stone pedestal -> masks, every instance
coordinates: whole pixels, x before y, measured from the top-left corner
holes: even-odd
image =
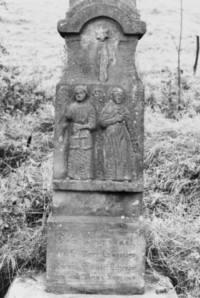
[[[72,294],[59,294],[49,293],[45,292],[46,284],[45,274],[30,274],[29,276],[25,276],[17,277],[12,284],[9,289],[7,294],[6,294],[5,298],[96,298],[96,295],[90,295],[78,294],[80,295]],[[164,287],[162,286],[163,290],[157,295],[158,282],[153,281],[147,278],[146,283],[145,290],[145,294],[141,296],[142,295],[135,295],[134,298],[178,298],[174,290],[171,285],[167,283]],[[133,296],[109,295],[110,296],[103,295],[98,295],[98,298],[130,298]]]
[[[58,31],[66,41],[67,55],[63,76],[57,87],[55,127],[55,132],[53,212],[48,224],[47,283],[47,291],[55,293],[113,294],[123,295],[143,294],[145,287],[144,277],[145,243],[143,228],[142,207],[143,179],[143,143],[144,89],[135,69],[135,54],[137,43],[145,32],[145,23],[141,22],[136,7],[135,1],[119,0],[75,0],[70,2],[70,7],[65,19],[58,22]]]
[[[141,201],[141,194],[96,193],[66,192],[61,191],[55,193],[56,204],[55,213],[49,221],[48,234],[48,256],[47,279],[48,291],[56,293],[76,293],[129,294],[136,293],[140,294],[144,292],[144,273],[145,241],[142,234]]]

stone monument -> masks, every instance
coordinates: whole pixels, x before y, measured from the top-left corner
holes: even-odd
[[[144,107],[144,88],[137,74],[135,63],[135,52],[138,41],[145,33],[145,23],[141,21],[136,8],[136,0],[71,0],[69,9],[64,20],[59,21],[58,26],[59,33],[65,40],[67,51],[67,59],[62,79],[57,86],[55,125],[55,138],[53,192],[53,212],[48,224],[47,281],[47,291],[55,293],[115,294],[128,295],[144,293],[145,284],[144,280],[145,262],[145,239],[143,233],[142,201],[143,193],[143,129]]]

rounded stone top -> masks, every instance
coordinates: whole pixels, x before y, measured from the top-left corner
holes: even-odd
[[[131,7],[136,9],[136,0],[122,0],[122,2],[123,2]],[[70,0],[69,3],[70,7],[80,4],[80,3],[84,1],[82,0]],[[106,1],[103,1],[99,0],[99,3],[104,2]]]
[[[146,24],[140,21],[140,17],[137,11],[136,6],[136,0],[70,0],[70,8],[66,15],[65,19],[58,22],[58,30],[61,36],[64,37],[68,34],[74,33],[75,34],[79,34],[86,23],[96,18],[101,17],[106,17],[114,20],[119,23],[123,30],[124,34],[136,35],[140,38],[145,34],[146,30]]]

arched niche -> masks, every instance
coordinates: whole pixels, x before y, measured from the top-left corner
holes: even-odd
[[[66,19],[60,20],[58,23],[58,30],[61,36],[64,38],[69,34],[80,34],[86,23],[92,20],[100,17],[104,17],[109,18],[117,22],[122,28],[124,35],[137,35],[139,39],[144,35],[146,31],[146,27],[145,23],[135,18],[125,10],[123,9],[108,3],[104,3],[103,5],[98,3],[94,3],[80,9],[70,17],[70,12]]]

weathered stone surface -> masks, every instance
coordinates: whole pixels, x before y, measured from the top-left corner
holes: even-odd
[[[88,100],[84,103],[74,103],[74,90],[78,85],[59,85],[57,89],[56,114],[55,125],[55,143],[54,166],[54,187],[56,188],[77,190],[112,191],[142,191],[143,181],[143,176],[142,172],[143,166],[143,104],[138,100],[141,96],[142,86],[139,85],[135,90],[134,99],[132,99],[132,88],[124,98],[125,102],[120,105],[120,112],[119,117],[124,117],[123,123],[117,121],[118,106],[111,100],[112,91],[117,89],[109,85],[99,87],[97,84],[93,85],[87,85],[88,93]],[[73,132],[74,128],[90,122],[91,130],[84,130]],[[69,110],[74,114],[74,121],[68,121]],[[97,91],[102,93],[102,99],[97,98],[95,94]],[[116,118],[116,122],[112,120],[114,114]],[[110,117],[112,122],[108,122]],[[106,123],[104,119],[108,119]],[[62,128],[66,125],[66,129]],[[82,182],[87,180],[87,183]]]
[[[144,289],[144,275],[145,241],[143,233],[142,202],[142,193],[137,193],[101,192],[61,191],[55,190],[53,195],[54,199],[54,212],[52,217],[48,224],[48,243],[47,266],[47,285],[48,291],[63,293],[79,293],[130,294],[143,293]]]
[[[47,282],[47,290],[51,292],[68,293],[85,293],[108,294],[140,294],[144,293],[144,275],[145,241],[142,232],[142,225],[139,220],[133,224],[129,217],[111,217],[85,216],[67,217],[55,216],[49,221],[48,237],[49,241],[48,245]]]
[[[145,23],[140,21],[140,17],[136,9],[136,1],[112,0],[75,0],[70,2],[70,7],[65,19],[58,22],[58,32],[65,38],[67,53],[65,61],[63,76],[57,87],[55,110],[55,135],[53,197],[53,212],[48,224],[47,285],[47,290],[56,293],[137,294],[144,293],[144,278],[145,242],[142,224],[143,159],[143,148],[144,88],[137,74],[135,63],[135,54],[137,43],[145,32],[146,28]]]
[[[80,294],[54,294],[45,292],[46,286],[45,274],[34,274],[26,276],[17,277],[12,284],[5,298],[96,298],[97,296],[92,294],[88,295]],[[134,298],[178,298],[172,286],[167,285],[167,292],[162,294],[156,294],[156,290],[159,285],[157,281],[147,278],[146,279],[145,295],[134,295]],[[98,295],[98,298],[130,298],[133,296],[109,295],[110,296],[103,295]]]
[[[123,216],[129,218],[132,222],[136,221],[137,222],[141,216],[142,212],[142,193],[120,193],[116,192],[110,193],[103,192],[95,193],[91,192],[71,191],[59,191],[55,190],[53,194],[54,200],[54,214],[57,216],[99,216],[106,217],[104,216],[113,217],[118,217]]]
[[[75,35],[63,29],[65,33],[68,57],[63,78],[57,88],[55,132],[54,177],[54,188],[70,190],[107,191],[142,191],[143,179],[143,118],[144,88],[137,75],[135,67],[134,56],[138,38],[137,34],[124,35],[121,23],[117,21],[115,16],[106,17],[100,10],[110,11],[106,5],[114,5],[111,10],[112,14],[119,8],[131,16],[131,20],[137,20],[131,14],[137,12],[133,5],[131,9],[126,2],[113,0],[107,1],[86,0],[76,2],[71,7],[65,20],[72,26],[77,14],[81,11],[85,14],[92,5],[97,16],[91,17],[91,12],[88,13],[89,21],[86,16],[81,16],[81,23],[85,28]],[[84,95],[80,103],[78,97],[77,90],[81,88]],[[116,97],[121,96],[120,103],[116,103]],[[122,17],[121,10],[116,16]]]
[[[142,178],[133,182],[129,183],[131,182],[125,182],[105,181],[85,181],[67,180],[69,179],[63,180],[54,180],[53,185],[54,190],[64,190],[93,191],[100,191],[115,192],[113,191],[120,192],[141,192],[143,189],[143,182]]]
[[[134,34],[141,38],[144,34],[146,30],[146,26],[144,22],[140,21],[139,15],[136,9],[136,5],[135,1],[127,0],[128,1],[118,0],[81,0],[71,1],[70,10],[67,12],[66,19],[62,20],[58,23],[58,31],[64,38],[66,33],[80,33],[84,25],[88,22],[100,16],[109,18],[114,20],[119,23],[123,30],[124,34]]]

